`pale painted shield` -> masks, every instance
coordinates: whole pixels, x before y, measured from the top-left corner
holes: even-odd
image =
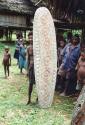
[[[56,80],[57,66],[57,55],[56,38],[55,29],[53,20],[51,15],[48,9],[44,7],[40,7],[35,13],[33,25],[33,43],[34,59],[35,76],[37,90],[38,96],[39,104],[42,108],[46,108],[50,106],[52,106],[51,105],[53,101],[54,92]]]

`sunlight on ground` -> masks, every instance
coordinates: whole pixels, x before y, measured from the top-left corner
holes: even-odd
[[[4,78],[4,74],[3,69],[2,62],[1,60],[0,63],[0,125],[70,125],[71,116],[74,105],[73,104],[74,99],[69,98],[59,97],[57,93],[55,93],[54,101],[52,107],[51,107],[47,109],[41,109],[37,103],[36,102],[36,96],[37,98],[36,89],[34,85],[34,90],[32,96],[32,103],[28,106],[26,106],[27,101],[28,81],[27,77],[24,75],[20,75],[20,72],[17,65],[16,64],[16,60],[13,59],[14,47],[15,46],[10,46],[12,55],[12,65],[10,68],[10,77],[7,79]],[[0,59],[2,60],[3,50],[4,44],[0,44]]]

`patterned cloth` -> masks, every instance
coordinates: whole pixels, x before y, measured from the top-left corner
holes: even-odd
[[[20,47],[19,56],[19,68],[21,69],[22,68],[26,68],[26,49],[24,47]]]

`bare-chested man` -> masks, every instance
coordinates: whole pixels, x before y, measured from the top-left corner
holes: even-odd
[[[28,34],[30,44],[27,49],[27,61],[28,59],[27,63],[28,67],[27,65],[28,71],[29,82],[28,93],[28,100],[27,104],[29,104],[31,101],[31,94],[33,89],[33,85],[35,82],[34,68],[34,64],[33,53],[33,35],[31,31],[29,34],[29,36]]]

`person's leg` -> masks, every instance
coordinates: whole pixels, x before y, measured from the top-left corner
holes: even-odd
[[[31,100],[31,95],[33,88],[33,84],[31,83],[29,83],[28,96],[28,100],[27,105],[30,104]]]
[[[66,96],[66,93],[69,82],[69,79],[66,79],[65,84],[64,82],[65,85],[63,90],[61,94],[59,95],[62,96]]]
[[[22,73],[22,68],[20,68],[20,73]]]
[[[4,65],[4,72],[6,78],[6,65]]]
[[[7,67],[8,77],[9,75],[9,66],[7,66]]]
[[[19,65],[19,60],[17,58],[17,65]]]
[[[35,81],[34,68],[32,67],[29,71],[29,82],[28,95],[28,100],[27,104],[29,104],[31,101],[31,96],[33,89],[33,85],[35,82]]]
[[[61,76],[59,75],[57,75],[56,80],[55,91],[58,91],[59,89]]]
[[[61,81],[60,82],[61,88],[60,92],[63,92],[65,89],[66,84],[64,83],[66,83],[66,79],[63,77],[61,77]]]
[[[70,76],[68,82],[66,91],[66,95],[72,95],[76,93],[76,88],[77,82],[77,78],[75,70],[70,72]]]
[[[66,94],[68,87],[70,81],[68,73],[66,73],[66,78],[63,79],[63,84],[64,82],[63,89],[63,90],[61,94],[59,95],[62,96],[66,96]]]

